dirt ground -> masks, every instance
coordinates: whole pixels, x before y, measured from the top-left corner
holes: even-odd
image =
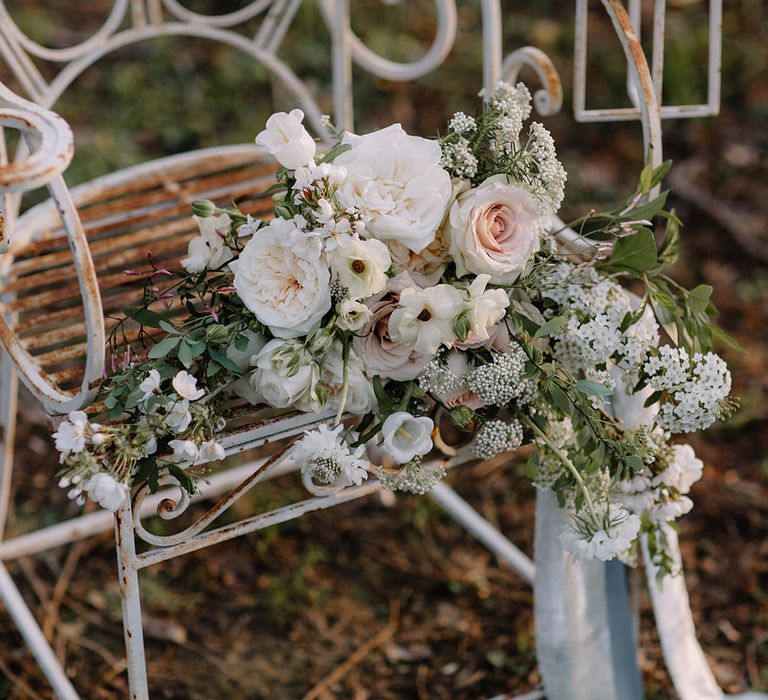
[[[374,496],[153,567],[142,574],[151,696],[176,700],[417,699],[475,700],[508,691],[522,692],[537,685],[531,590],[425,498],[398,498],[393,506]],[[683,284],[712,283],[722,323],[746,349],[746,353],[726,352],[743,406],[731,423],[692,439],[705,464],[705,478],[693,488],[694,510],[679,524],[686,575],[699,636],[720,684],[729,692],[768,687],[768,377],[768,92],[765,81],[766,50],[759,37],[764,3],[744,0],[728,7],[723,113],[719,118],[666,124],[665,148],[677,164],[671,179],[672,198],[685,224],[682,258],[674,273]],[[112,536],[108,534],[10,564],[10,569],[84,698],[124,698],[127,693],[119,601]],[[573,126],[567,109],[551,123],[571,174],[573,211],[608,200],[632,186],[626,175],[642,158],[638,126]],[[57,462],[38,408],[24,395],[21,400],[11,535],[57,521],[77,510],[52,483]],[[489,465],[464,467],[448,478],[458,491],[530,554],[532,547],[533,494],[520,461],[497,460]],[[429,134],[459,100],[447,86],[428,85],[419,93],[388,83],[368,87],[386,96],[387,107],[371,98],[371,122],[387,112]],[[4,610],[0,609],[0,699],[31,700],[52,695]],[[641,662],[649,699],[675,700],[651,622],[647,593],[642,598]],[[303,495],[296,481],[286,477],[258,488],[225,516],[232,521]],[[573,39],[567,32],[554,33],[551,21],[521,27],[554,52]],[[88,131],[80,130],[86,148],[105,143]],[[418,108],[419,100],[435,98],[429,114]],[[506,46],[521,44],[514,34]]]

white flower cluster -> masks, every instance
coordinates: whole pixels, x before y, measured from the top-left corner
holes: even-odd
[[[525,353],[519,346],[512,345],[507,353],[492,352],[492,362],[475,368],[467,377],[468,388],[476,394],[485,405],[503,406],[521,395],[527,386],[523,378],[527,357]]]
[[[654,463],[643,470],[640,474],[620,482],[620,499],[626,508],[639,515],[646,513],[652,523],[661,524],[673,520],[689,512],[693,506],[692,500],[687,496],[693,484],[701,478],[703,471],[703,464],[689,445],[677,444],[664,449]]]
[[[573,515],[559,536],[564,548],[572,553],[577,559],[586,561],[596,559],[607,561],[625,552],[637,536],[640,528],[640,517],[630,512],[617,503],[602,503],[595,506],[595,512],[583,512]]]
[[[516,451],[523,443],[523,430],[519,421],[515,420],[508,422],[500,420],[492,420],[483,424],[476,434],[473,445],[473,452],[479,459],[490,459],[501,453]]]
[[[460,137],[454,141],[444,144],[442,151],[441,166],[454,173],[454,175],[461,178],[470,179],[474,178],[477,173],[478,161],[472,150],[469,142],[466,138]]]
[[[135,390],[136,405],[140,418],[131,431],[124,426],[111,426],[90,422],[85,411],[73,411],[59,425],[53,436],[66,472],[59,483],[64,488],[69,488],[68,496],[82,505],[86,494],[105,508],[114,511],[128,499],[130,482],[138,460],[157,453],[159,440],[171,438],[168,442],[169,452],[159,456],[158,463],[175,464],[183,468],[222,459],[226,456],[224,448],[214,440],[205,436],[224,428],[201,401],[205,391],[197,386],[197,379],[185,371],[179,371],[171,380],[172,391],[161,392],[163,381],[157,369],[151,369]]]
[[[651,312],[643,313],[636,322],[621,330],[625,316],[635,311],[628,293],[612,279],[600,276],[591,264],[577,265],[563,263],[552,267],[543,281],[542,296],[555,302],[558,308],[549,315],[562,315],[566,319],[564,327],[554,334],[556,356],[573,373],[594,369],[612,359],[625,373],[628,385],[635,385],[642,364],[646,359],[649,349],[658,346],[659,330]]]
[[[302,474],[309,476],[315,483],[338,487],[360,485],[368,475],[369,462],[364,457],[364,449],[361,445],[352,452],[340,436],[343,426],[339,425],[332,430],[325,425],[321,425],[315,430],[309,431],[291,448],[291,456],[300,467]]]
[[[392,491],[400,491],[420,495],[427,493],[441,480],[446,476],[446,469],[439,464],[426,467],[420,459],[414,459],[406,464],[396,471],[389,470],[382,467],[377,467],[377,475],[383,488]]]
[[[667,400],[662,403],[655,423],[662,429],[673,433],[690,432],[709,427],[716,420],[723,417],[728,409],[728,398],[731,387],[731,376],[726,364],[720,357],[710,352],[704,355],[696,353],[691,357],[684,349],[664,346],[659,349],[658,355],[652,355],[643,366],[649,386],[656,391],[664,392]]]
[[[567,176],[564,168],[557,157],[554,141],[549,131],[541,123],[533,122],[529,129],[529,138],[526,147],[526,151],[533,161],[537,171],[536,183],[537,187],[534,192],[542,208],[542,213],[556,212],[560,208],[564,195]]]
[[[529,117],[531,113],[531,94],[527,87],[521,82],[514,86],[505,82],[498,82],[489,96],[484,89],[479,95],[487,100],[491,108],[499,113],[494,134],[494,138],[498,149],[505,155],[509,155],[519,148],[520,142],[520,134],[523,124]]]

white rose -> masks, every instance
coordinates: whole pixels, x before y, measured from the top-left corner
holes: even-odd
[[[467,304],[471,332],[477,342],[490,340],[488,329],[503,319],[510,302],[507,292],[502,289],[485,290],[491,275],[481,274],[474,279],[469,288],[469,298]]]
[[[376,407],[376,398],[370,380],[366,377],[363,365],[359,357],[351,350],[348,357],[347,378],[347,394],[345,402],[345,411],[357,415],[364,415]],[[337,343],[331,351],[323,364],[321,380],[326,396],[325,406],[331,408],[338,408],[342,393],[344,380],[343,357],[341,343]]]
[[[452,187],[450,176],[440,165],[441,150],[438,144],[434,141],[408,135],[398,123],[364,136],[346,135],[343,142],[351,145],[351,149],[339,155],[334,163],[346,169],[347,177],[337,192],[338,201],[345,207],[357,207],[366,219],[366,233],[371,238],[399,241],[415,252],[419,252],[433,241],[446,212],[451,195]]]
[[[307,165],[313,160],[316,152],[316,143],[302,124],[304,113],[299,109],[294,109],[290,113],[280,112],[274,114],[266,121],[266,129],[259,133],[255,140],[256,144],[265,147],[270,154],[284,167],[291,170]]]
[[[407,288],[401,291],[398,308],[392,313],[389,323],[389,332],[393,341],[413,347],[418,353],[434,355],[442,344],[450,348],[456,338],[454,330],[454,320],[464,307],[464,296],[461,291],[450,285],[442,284],[426,289]]]
[[[105,472],[99,472],[88,479],[84,484],[84,488],[91,499],[107,510],[114,512],[121,506],[128,502],[130,494],[130,490],[127,485],[119,482],[110,474]]]
[[[396,464],[404,464],[419,456],[427,454],[432,448],[431,432],[434,426],[432,419],[425,417],[415,417],[407,412],[402,411],[391,414],[385,421],[382,427],[383,448],[390,454]]]
[[[506,175],[495,175],[485,180],[481,185],[458,196],[451,208],[445,231],[449,239],[449,250],[456,264],[457,273],[460,277],[470,272],[476,274],[488,273],[493,282],[507,284],[513,282],[520,274],[533,254],[539,250],[541,223],[533,196],[526,189],[509,183]]]
[[[435,240],[428,246],[418,253],[414,253],[401,243],[394,241],[388,241],[389,252],[397,270],[407,272],[415,283],[421,287],[430,287],[438,283],[451,259],[440,231],[438,231]]]
[[[172,381],[172,385],[177,394],[184,399],[192,401],[198,400],[205,394],[205,390],[197,388],[197,379],[186,371],[182,370],[176,374]]]
[[[316,411],[320,404],[317,395],[317,385],[319,378],[319,368],[312,358],[306,353],[302,345],[296,342],[276,339],[267,343],[255,357],[256,368],[251,377],[251,386],[264,402],[276,408],[285,408],[293,406],[308,411]]]
[[[341,330],[352,331],[359,331],[368,323],[372,316],[372,312],[370,308],[361,302],[350,300],[345,300],[336,305],[337,315],[338,313],[336,324]]]
[[[187,272],[198,273],[208,269],[217,269],[234,257],[234,253],[226,244],[222,234],[229,233],[231,222],[229,215],[223,215],[200,218],[202,217],[194,216],[201,234],[190,240],[188,246],[187,257],[181,260],[181,264]]]
[[[321,253],[321,242],[318,237],[308,236],[297,228],[294,222],[276,218],[262,229],[246,244],[238,260],[230,265],[234,273],[233,285],[246,307],[278,338],[293,338],[302,335],[318,325],[331,306],[330,285],[330,273]]]
[[[370,297],[384,290],[387,282],[387,273],[392,263],[390,255],[386,245],[380,241],[374,239],[366,240],[356,239],[349,235],[337,236],[336,245],[329,254],[329,262],[341,285],[347,288],[350,298],[355,300]]]

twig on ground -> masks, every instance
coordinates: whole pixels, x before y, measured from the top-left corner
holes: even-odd
[[[399,626],[399,603],[394,603],[390,615],[390,619],[386,626],[362,645],[330,673],[313,686],[308,693],[303,696],[302,700],[314,700],[320,696],[322,692],[343,678],[350,670],[364,659],[371,652],[393,636]]]
[[[23,693],[23,697],[29,700],[43,700],[42,696],[37,693],[19,676],[12,671],[7,665],[4,660],[0,657],[0,672],[13,684],[14,688]]]

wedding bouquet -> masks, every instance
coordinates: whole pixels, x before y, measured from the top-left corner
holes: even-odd
[[[126,319],[143,325],[136,341],[122,340],[118,325],[110,340],[112,355],[123,359],[99,389],[103,417],[73,411],[54,435],[64,468],[60,482],[79,503],[88,495],[110,510],[127,501],[131,484],[158,485],[159,475],[168,473],[191,492],[203,464],[225,458],[219,438],[234,397],[272,408],[329,415],[328,423],[307,432],[289,451],[308,483],[332,490],[359,483],[373,472],[385,488],[424,493],[445,474],[439,460],[425,460],[440,432],[435,422],[448,421],[478,458],[486,459],[530,445],[529,474],[535,487],[553,490],[570,516],[561,540],[577,557],[607,559],[626,554],[641,529],[649,534],[655,560],[664,568],[663,525],[692,509],[688,492],[703,470],[690,446],[670,443],[671,435],[705,428],[734,410],[728,368],[710,349],[713,337],[730,340],[709,321],[715,313],[705,284],[688,292],[663,273],[678,257],[679,220],[665,208],[666,194],[649,197],[670,167],[644,168],[636,194],[623,206],[606,213],[591,212],[566,227],[557,217],[567,178],[546,128],[530,122],[531,95],[524,85],[500,84],[488,95],[478,117],[455,113],[441,139],[411,137],[397,124],[366,135],[337,134],[337,144],[322,154],[303,126],[301,110],[272,115],[255,141],[281,164],[272,188],[274,218],[262,220],[200,200],[192,205],[199,229],[178,269],[152,269],[146,277],[143,306],[126,310]],[[649,407],[634,425],[616,419],[613,408],[630,400]],[[558,243],[566,229],[580,242],[578,255]],[[166,310],[185,307],[184,320]],[[662,329],[671,344],[661,344]]]

